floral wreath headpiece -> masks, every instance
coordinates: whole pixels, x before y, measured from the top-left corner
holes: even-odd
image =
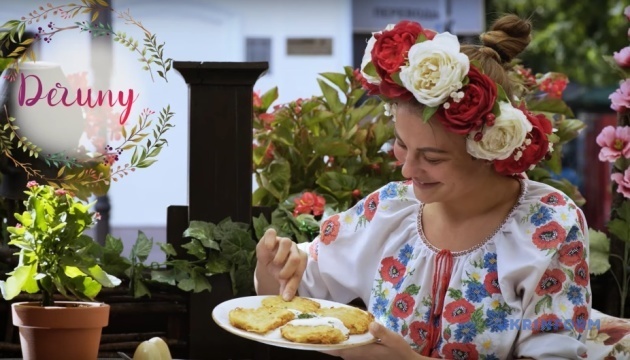
[[[505,175],[516,175],[533,168],[553,150],[549,137],[553,131],[552,123],[542,114],[534,114],[527,110],[524,104],[514,106],[501,86],[485,75],[478,64],[470,61],[467,55],[461,52],[458,38],[449,32],[439,33],[422,27],[418,22],[402,21],[372,35],[367,44],[361,66],[361,82],[370,95],[379,95],[388,104],[415,99],[424,106],[422,117],[427,122],[433,115],[450,131],[467,137],[466,144],[468,153],[474,157],[491,161],[498,172]],[[393,115],[395,108],[390,104],[386,110]]]

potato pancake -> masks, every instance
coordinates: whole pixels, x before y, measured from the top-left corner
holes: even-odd
[[[297,317],[294,313],[287,309],[267,307],[262,307],[254,309],[250,309],[237,307],[229,312],[228,316],[231,324],[237,328],[252,332],[263,334],[275,329],[287,323]]]
[[[345,326],[349,329],[351,335],[367,333],[369,324],[374,320],[374,316],[372,314],[355,307],[332,307],[330,308],[322,308],[314,312],[319,316],[326,317],[333,317],[342,321]]]
[[[319,303],[309,299],[296,296],[290,301],[286,301],[280,296],[270,296],[262,300],[262,305],[265,307],[269,307],[296,310],[305,313],[315,312],[317,310],[322,306]]]

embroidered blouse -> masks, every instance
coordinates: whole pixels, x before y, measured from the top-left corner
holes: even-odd
[[[325,299],[346,303],[360,297],[379,322],[402,335],[414,350],[428,356],[455,359],[509,359],[523,357],[543,359],[561,359],[586,357],[585,334],[591,308],[588,263],[588,233],[582,211],[565,195],[548,185],[528,180],[521,180],[521,192],[518,202],[495,232],[479,245],[464,251],[453,252],[436,248],[424,237],[421,219],[423,206],[415,197],[411,183],[393,182],[374,192],[347,211],[331,216],[322,223],[320,235],[312,242],[297,245],[309,254],[307,267],[298,291],[301,296]]]

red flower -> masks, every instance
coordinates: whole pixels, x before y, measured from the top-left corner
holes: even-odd
[[[525,145],[524,149],[520,148],[516,149],[515,152],[521,152],[520,157],[516,161],[514,155],[502,160],[494,160],[494,166],[498,173],[506,175],[518,174],[528,170],[531,166],[536,164],[545,157],[549,149],[549,141],[547,135],[552,133],[553,128],[551,122],[542,114],[535,115],[523,107],[521,109],[533,127],[531,131],[526,136]]]
[[[559,193],[557,192],[553,192],[541,198],[541,202],[542,202],[546,204],[554,206],[558,206],[565,205],[566,203],[563,196]]]
[[[484,281],[484,286],[486,290],[490,295],[495,294],[501,294],[501,291],[499,286],[498,277],[498,273],[495,271],[486,274]]]
[[[355,79],[361,84],[363,88],[367,90],[369,96],[370,95],[378,95],[379,93],[379,86],[368,82],[361,72],[360,69],[355,69],[353,72]]]
[[[588,267],[588,265],[585,260],[582,260],[575,268],[575,273],[574,271],[575,276],[574,280],[576,284],[583,286],[587,286],[589,282],[590,277]]]
[[[372,62],[378,75],[382,79],[379,87],[380,93],[389,98],[411,99],[412,95],[408,90],[398,84],[391,78],[392,74],[399,72],[401,66],[405,64],[408,51],[416,42],[418,37],[422,32],[429,40],[435,36],[435,32],[425,31],[419,23],[408,21],[401,21],[394,26],[391,30],[385,30],[374,35],[375,41],[371,54]]]
[[[583,305],[579,306],[574,306],[573,312],[574,312],[572,319],[572,325],[577,331],[582,332],[586,328],[589,316],[588,311],[586,306]]]
[[[310,192],[305,192],[298,198],[294,199],[295,207],[293,213],[294,217],[300,214],[309,214],[311,213],[316,216],[322,215],[324,210],[325,200],[322,196],[319,196],[314,193]]]
[[[321,242],[327,245],[334,241],[337,237],[340,229],[339,216],[338,214],[332,216],[326,220],[322,223],[320,236]]]
[[[532,330],[534,334],[542,332],[555,332],[563,330],[564,326],[562,321],[559,317],[554,314],[544,314],[539,317],[533,321],[532,326]]]
[[[260,108],[262,105],[262,101],[259,92],[253,92],[253,107],[256,108]]]
[[[536,229],[535,233],[533,235],[533,241],[536,246],[541,250],[554,248],[562,242],[566,237],[566,231],[560,224],[555,221],[549,223]]]
[[[401,280],[404,275],[406,270],[404,265],[399,261],[393,257],[386,257],[381,262],[380,274],[383,279],[384,280],[391,283],[395,285]]]
[[[448,322],[453,323],[464,323],[469,321],[471,317],[472,313],[475,309],[473,305],[465,299],[460,299],[446,305],[444,311],[444,317]]]
[[[562,98],[562,94],[566,87],[568,83],[568,79],[565,74],[555,73],[550,73],[544,77],[540,82],[539,86],[540,90],[547,93],[550,97],[557,98]]]
[[[399,318],[405,318],[411,315],[415,307],[415,301],[412,296],[406,293],[401,293],[396,295],[393,302],[392,311],[392,316]]]
[[[578,263],[582,260],[583,250],[583,243],[578,241],[573,241],[563,245],[562,246],[559,251],[560,254],[559,261],[564,264],[568,266],[574,265]]]
[[[442,351],[446,359],[458,359],[456,360],[465,359],[478,359],[479,355],[475,345],[470,343],[449,343],[444,345]]]
[[[539,295],[553,294],[559,292],[562,288],[562,283],[566,280],[566,276],[563,271],[559,269],[555,269],[551,270],[547,269],[540,280],[535,292]]]
[[[476,129],[479,129],[483,123],[487,114],[491,113],[497,97],[497,86],[493,80],[479,71],[475,66],[471,66],[468,73],[469,83],[463,87],[464,97],[458,102],[450,101],[447,109],[440,107],[441,115],[437,117],[447,129],[455,133],[463,135],[467,134]]]
[[[426,345],[429,335],[431,330],[429,324],[425,322],[415,321],[409,325],[410,331],[410,336],[413,342],[417,345],[421,346]]]
[[[371,221],[375,214],[377,210],[379,202],[379,194],[378,192],[374,192],[366,199],[364,208],[365,208],[364,212],[365,216],[368,221]]]

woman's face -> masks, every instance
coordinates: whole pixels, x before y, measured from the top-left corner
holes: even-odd
[[[493,174],[490,164],[484,161],[473,158],[466,151],[465,137],[447,131],[438,120],[432,120],[426,123],[422,120],[421,110],[408,104],[401,103],[397,106],[395,127],[396,133],[396,139],[394,150],[397,160],[403,163],[402,172],[403,176],[413,181],[415,195],[422,203],[463,201],[467,194],[474,192],[483,181]]]

